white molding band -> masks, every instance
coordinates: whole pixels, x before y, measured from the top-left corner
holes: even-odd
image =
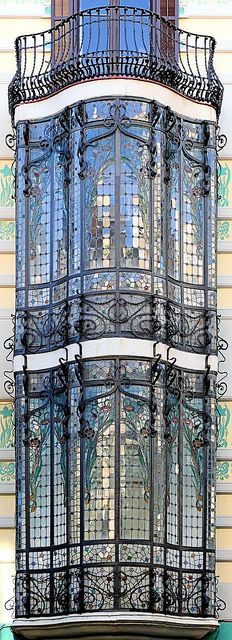
[[[15,483],[13,482],[0,482],[0,495],[7,495],[14,494],[15,492]]]
[[[216,528],[232,528],[232,516],[217,516],[216,519]]]
[[[218,252],[223,253],[231,253],[232,251],[232,241],[228,241],[224,240],[226,241],[218,241],[217,248]]]
[[[222,288],[232,287],[232,275],[219,275],[217,279],[217,283],[218,287]]]
[[[232,461],[232,448],[218,448],[217,451],[217,461],[222,461],[227,460]]]
[[[14,206],[12,207],[0,207],[0,219],[3,220],[14,220],[15,218],[15,208]],[[11,158],[13,157],[9,158],[10,161],[13,159]],[[1,81],[0,83],[1,85]],[[6,159],[8,160],[8,158]]]
[[[196,370],[200,370],[204,371],[209,364],[211,371],[218,371],[218,360],[217,356],[208,356],[208,358],[206,354],[200,354],[178,350],[179,349],[172,348],[162,343],[157,343],[155,347],[155,356],[160,354],[163,361],[167,362],[171,360],[175,360],[175,365],[180,367],[184,369]]]
[[[0,516],[0,529],[14,529],[15,527],[15,517],[11,515],[9,516]]]
[[[218,315],[220,316],[221,320],[231,320],[232,318],[232,309],[230,308],[226,309],[222,308],[218,308]]]
[[[14,361],[14,373],[22,371],[25,365],[28,371],[37,371],[55,368],[60,365],[60,361],[69,362],[75,362],[75,357],[81,355],[83,359],[89,358],[114,357],[120,356],[125,357],[151,358],[161,356],[162,361],[167,362],[174,361],[175,366],[185,369],[204,371],[209,364],[212,371],[217,371],[218,365],[218,361],[217,356],[209,356],[182,351],[169,347],[162,343],[155,344],[152,340],[140,340],[132,338],[110,338],[102,338],[79,343],[75,343],[63,348],[56,350],[37,354],[19,355],[15,356]]]
[[[1,308],[0,311],[0,319],[5,319],[13,321],[12,320],[12,316],[14,316],[14,308]]]
[[[232,549],[217,549],[216,552],[216,561],[225,562],[231,562],[232,560]]]
[[[0,253],[15,253],[15,242],[11,240],[4,240],[6,241],[0,240]]]
[[[157,614],[153,614],[140,612],[118,612],[110,611],[108,612],[84,613],[80,615],[71,614],[67,616],[44,618],[44,617],[14,620],[12,627],[13,631],[21,633],[24,637],[32,639],[51,638],[71,638],[76,639],[80,638],[90,639],[115,637],[125,639],[131,638],[145,640],[145,638],[155,640],[162,637],[166,639],[171,638],[189,639],[191,638],[202,639],[205,635],[220,627],[218,621],[213,618],[195,618]]]
[[[1,275],[1,272],[0,275],[0,286],[3,287],[15,287],[15,275],[11,274],[7,275]]]
[[[120,78],[109,78],[81,81],[69,87],[62,89],[54,95],[44,98],[22,104],[16,107],[15,114],[15,124],[24,120],[34,120],[44,118],[58,113],[66,107],[76,103],[81,100],[101,98],[112,96],[132,97],[141,99],[155,100],[165,106],[169,106],[173,110],[179,114],[199,121],[206,120],[216,122],[216,114],[215,109],[211,106],[194,101],[186,97],[181,96],[172,89],[157,83],[155,81],[129,78]]]
[[[15,460],[15,448],[13,447],[8,449],[4,448],[0,448],[0,460],[3,461]]]
[[[218,218],[221,219],[232,219],[232,208],[225,207],[225,208],[219,206],[218,209]],[[225,159],[221,157],[220,156],[219,161],[220,163],[220,159],[223,160]]]
[[[232,482],[224,481],[218,481],[216,485],[216,493],[219,494],[226,494],[231,493],[232,495]]]

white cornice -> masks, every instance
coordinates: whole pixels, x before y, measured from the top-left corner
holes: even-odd
[[[77,342],[66,347],[51,351],[35,354],[27,354],[25,359],[23,355],[16,355],[14,359],[14,372],[20,372],[26,364],[27,370],[36,371],[58,367],[61,360],[68,362],[75,362],[75,355],[79,355],[81,346],[82,358],[118,357],[117,356],[146,358],[150,359],[156,356],[160,355],[162,361],[167,362],[175,358],[175,365],[180,368],[199,371],[204,371],[209,364],[212,371],[217,371],[218,361],[217,356],[209,356],[187,352],[172,348],[162,343],[155,344],[152,340],[144,340],[133,338],[123,338],[113,337],[109,338],[103,338],[82,342],[79,346]]]
[[[11,515],[7,516],[0,516],[0,529],[14,529],[15,527],[15,517]]]
[[[217,279],[217,283],[218,287],[223,288],[227,288],[227,287],[231,288],[232,286],[232,275],[218,275]]]
[[[15,218],[15,207],[13,206],[11,207],[0,207],[0,219],[3,220],[14,220]],[[4,160],[8,161],[12,161],[12,157],[10,158],[4,158]]]
[[[71,614],[65,617],[63,616],[47,618],[40,617],[36,619],[18,619],[13,622],[12,629],[17,632],[21,633],[25,638],[35,639],[48,638],[62,639],[67,638],[77,639],[96,640],[96,637],[106,639],[117,637],[118,639],[129,640],[129,638],[145,640],[145,638],[152,640],[159,638],[164,638],[167,640],[170,638],[188,639],[192,638],[201,639],[211,631],[217,629],[219,625],[218,621],[212,618],[197,618],[183,617],[167,615],[138,612],[118,612],[110,611],[108,612],[84,613],[80,615]]]
[[[7,275],[2,275],[0,272],[0,287],[15,287],[15,275],[11,274]],[[1,263],[0,265],[0,270],[1,268]]]
[[[218,247],[217,245],[218,252],[223,253],[231,253],[232,251],[232,241],[228,241],[224,240],[226,241],[218,241]]]
[[[49,97],[22,104],[16,107],[15,114],[15,123],[26,120],[34,120],[44,118],[58,113],[68,106],[74,104],[79,101],[113,96],[132,97],[140,99],[156,100],[159,103],[165,106],[169,106],[172,110],[181,115],[192,118],[199,121],[206,120],[216,122],[216,113],[213,107],[190,99],[179,94],[172,89],[150,80],[127,78],[108,78],[82,81],[61,90],[56,94]]]
[[[232,482],[224,481],[225,482],[220,482],[218,481],[216,486],[216,490],[217,494],[224,494],[231,493],[232,495]]]
[[[13,447],[8,449],[2,448],[0,448],[0,460],[3,461],[1,460],[7,461],[16,459],[15,458],[15,448]]]
[[[13,482],[2,482],[1,480],[0,485],[0,494],[8,495],[16,493],[15,492],[15,483]]]
[[[0,253],[15,253],[15,242],[11,240],[6,240],[4,241],[0,240]]]

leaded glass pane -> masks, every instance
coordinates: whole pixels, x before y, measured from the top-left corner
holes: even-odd
[[[89,268],[94,269],[111,267],[115,265],[115,174],[114,151],[114,139],[111,137],[93,143],[89,146],[86,156],[86,160],[88,167],[87,175],[85,185],[85,207],[86,211],[85,224],[85,269]]]

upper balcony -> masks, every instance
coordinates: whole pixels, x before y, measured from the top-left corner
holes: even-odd
[[[220,112],[223,89],[213,65],[215,41],[212,37],[194,34],[179,29],[155,13],[144,9],[122,6],[91,8],[75,14],[51,29],[39,33],[17,37],[16,44],[17,70],[9,88],[9,101],[12,118],[16,106],[23,102],[45,98],[75,83],[97,78],[114,77],[127,77],[155,81],[195,101],[207,103]]]

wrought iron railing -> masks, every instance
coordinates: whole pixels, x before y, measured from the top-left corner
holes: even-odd
[[[212,37],[189,33],[178,28],[153,12],[138,8],[117,6],[95,8],[79,12],[53,28],[40,33],[18,37],[16,43],[17,71],[9,87],[9,96],[10,110],[13,117],[15,107],[22,102],[39,99],[51,95],[65,87],[77,82],[98,77],[121,76],[142,78],[157,81],[192,99],[213,105],[219,113],[223,90],[213,65],[215,41]]]

